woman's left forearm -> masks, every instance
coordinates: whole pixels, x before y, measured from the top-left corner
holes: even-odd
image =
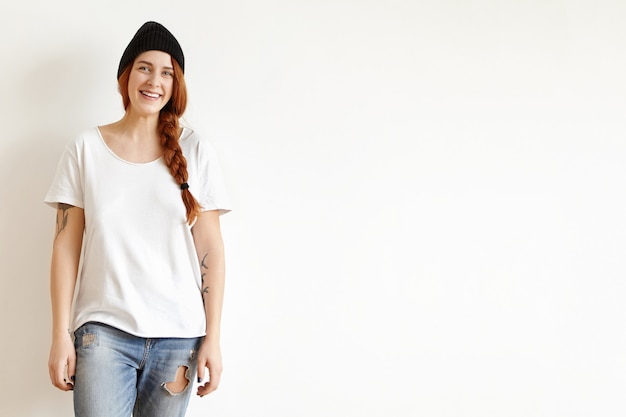
[[[220,228],[218,211],[208,211],[200,214],[192,230],[200,267],[201,279],[201,293],[205,310],[207,339],[218,344],[220,339],[220,327],[225,285],[225,263],[224,246]]]
[[[223,244],[218,247],[214,246],[201,255],[200,263],[202,282],[202,295],[206,318],[206,334],[208,340],[219,344],[220,338],[220,326],[224,295],[225,279],[225,262]]]

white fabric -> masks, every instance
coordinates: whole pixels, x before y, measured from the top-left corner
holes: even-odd
[[[73,329],[89,321],[98,321],[141,337],[197,337],[205,334],[205,317],[202,298],[199,264],[179,187],[170,173],[162,157],[150,163],[131,163],[120,158],[107,147],[97,127],[84,132],[68,146],[60,161],[52,184],[44,201],[56,209],[58,203],[65,203],[85,209],[85,233],[77,293],[73,310]],[[219,210],[222,214],[230,210],[225,192],[219,166],[211,145],[186,127],[179,141],[188,164],[190,190],[205,210]]]

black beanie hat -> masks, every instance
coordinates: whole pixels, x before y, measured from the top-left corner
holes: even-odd
[[[133,62],[138,55],[149,50],[156,50],[165,52],[178,62],[184,73],[184,55],[181,46],[171,32],[167,30],[164,26],[156,22],[150,21],[140,27],[126,48],[121,58],[118,69],[117,78],[119,78],[126,67]]]

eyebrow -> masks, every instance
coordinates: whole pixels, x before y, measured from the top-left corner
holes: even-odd
[[[138,61],[137,64],[146,64],[152,66],[154,66],[155,65],[150,62],[146,61],[141,60],[143,61]],[[173,67],[167,66],[162,67],[165,69],[173,70]]]

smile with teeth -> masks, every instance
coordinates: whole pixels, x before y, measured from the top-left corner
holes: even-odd
[[[141,95],[142,94],[147,97],[155,99],[160,97],[162,95],[155,93],[154,93],[147,91],[141,91]]]

